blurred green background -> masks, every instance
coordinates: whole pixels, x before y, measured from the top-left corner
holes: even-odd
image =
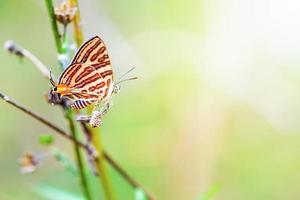
[[[124,167],[133,176],[161,200],[196,200],[213,186],[218,185],[221,190],[211,199],[222,200],[233,200],[300,199],[299,185],[300,181],[300,102],[300,1],[266,0],[151,0],[118,0],[80,0],[80,4],[85,40],[97,34],[106,41],[117,78],[133,66],[137,67],[133,74],[139,76],[138,80],[124,84],[120,93],[114,100],[114,107],[104,119],[103,132],[103,141],[106,148]],[[52,159],[45,161],[39,170],[31,175],[20,175],[17,160],[23,152],[30,150],[36,152],[44,152],[48,149],[39,144],[37,139],[39,134],[52,133],[52,131],[0,100],[0,200],[45,199],[37,191],[37,186],[41,184],[53,186],[80,195],[80,189],[75,178],[64,170],[62,166]],[[38,56],[45,64],[53,69],[56,77],[59,73],[54,42],[44,1],[32,0],[23,1],[11,0],[0,0],[0,44],[12,39]],[[20,60],[4,51],[0,52],[0,90],[46,117],[67,130],[63,116],[59,108],[46,104],[44,96],[51,86],[27,60]],[[110,169],[117,195],[122,200],[133,199],[133,190],[114,171]],[[55,145],[72,155],[72,144],[57,135]],[[94,192],[99,188],[96,181],[93,185]]]

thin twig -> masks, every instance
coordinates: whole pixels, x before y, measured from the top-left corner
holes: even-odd
[[[99,172],[97,171],[97,167],[95,161],[94,156],[90,154],[87,154],[88,160],[89,163],[92,171],[95,176],[99,176]],[[85,134],[86,139],[87,143],[87,144],[91,145],[91,136],[88,128],[86,124],[87,123],[85,123],[81,121],[80,124]],[[98,157],[98,153],[97,151],[97,155]]]
[[[28,50],[17,44],[13,41],[6,41],[4,45],[4,48],[11,53],[21,57],[25,57],[26,58],[33,63],[46,79],[49,79],[50,77],[49,70],[35,55]]]
[[[90,153],[94,154],[93,150],[87,145],[77,140],[72,136],[68,134],[64,131],[46,119],[45,119],[39,115],[27,108],[17,103],[9,97],[1,92],[0,93],[0,98],[1,98],[6,102],[11,105],[27,114],[32,117],[36,119],[40,122],[52,129],[59,134],[69,140],[75,143],[80,147],[87,151],[89,153]],[[118,171],[128,183],[129,182],[133,187],[138,188],[142,188],[145,192],[150,200],[155,200],[155,198],[150,193],[145,190],[143,186],[139,183],[124,170],[106,151],[103,151],[104,158],[114,167],[114,169]],[[83,129],[84,131],[88,131],[88,127],[85,125],[83,125]]]
[[[37,114],[29,109],[19,104],[6,95],[1,92],[0,93],[0,99],[1,97],[4,101],[20,110],[34,118],[44,124],[58,133],[62,136],[72,141],[81,147],[87,150],[89,149],[87,145],[77,140],[72,136],[68,134],[64,131],[46,119]]]
[[[103,153],[103,155],[105,159],[120,175],[134,188],[142,188],[149,200],[154,200],[156,199],[153,194],[152,194],[146,190],[144,186],[143,186],[136,180],[127,173],[125,169],[123,169],[121,165],[117,163],[118,162],[114,159],[104,150]],[[81,122],[81,124],[82,128],[86,135],[89,135],[90,133],[88,127],[85,122]]]
[[[119,172],[119,173],[130,185],[135,188],[141,188],[145,193],[149,200],[153,200],[157,199],[152,195],[154,194],[149,193],[143,186],[129,175],[114,159],[106,152],[104,152],[104,157],[111,165],[115,170]]]

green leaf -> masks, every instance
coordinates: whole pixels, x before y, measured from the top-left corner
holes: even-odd
[[[55,187],[44,184],[39,184],[35,189],[38,194],[39,194],[48,200],[84,200],[84,198],[82,196],[73,194],[69,192],[65,191]]]
[[[201,195],[199,199],[197,200],[211,200],[220,190],[221,186],[218,184],[213,185],[212,187],[210,187],[208,191]]]
[[[136,188],[135,191],[135,200],[148,200],[148,199],[143,189],[139,188]]]
[[[47,145],[49,145],[53,143],[55,139],[54,139],[53,135],[45,134],[39,136],[39,140],[40,144]]]

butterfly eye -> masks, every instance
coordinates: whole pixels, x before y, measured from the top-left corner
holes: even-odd
[[[57,87],[54,87],[53,90],[54,91],[56,92],[57,91]]]

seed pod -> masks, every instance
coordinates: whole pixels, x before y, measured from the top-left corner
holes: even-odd
[[[77,7],[76,6],[72,6],[67,2],[63,2],[57,7],[55,7],[55,17],[57,21],[64,25],[66,25],[72,22],[75,16],[77,9]]]

